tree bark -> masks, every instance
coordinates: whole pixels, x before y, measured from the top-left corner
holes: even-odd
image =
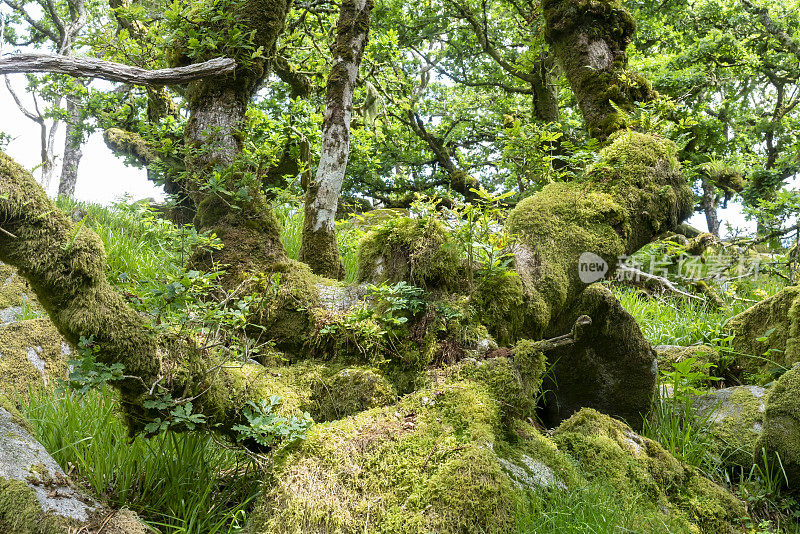
[[[111,81],[147,86],[177,85],[212,76],[224,75],[233,71],[237,63],[231,58],[217,58],[188,66],[154,70],[149,70],[113,62],[93,58],[31,53],[19,53],[0,58],[0,74],[42,72],[49,72],[81,77],[99,78]]]
[[[590,135],[603,140],[613,133],[625,127],[625,112],[632,109],[634,101],[649,101],[653,95],[652,86],[641,75],[627,70],[627,55],[625,51],[635,31],[635,22],[619,0],[601,0],[588,5],[581,0],[544,0],[543,5],[546,27],[545,37],[551,45],[576,97]]]
[[[368,34],[372,0],[345,0],[341,5],[333,56],[333,63],[327,84],[326,108],[322,129],[322,151],[316,175],[307,188],[300,260],[308,264],[314,273],[332,278],[343,279],[345,275],[336,240],[335,219],[340,194],[349,156],[353,93]]]
[[[719,238],[719,232],[720,224],[717,213],[716,197],[714,184],[707,179],[703,179],[702,182],[703,193],[701,201],[701,204],[704,211],[709,232]]]
[[[78,133],[80,129],[79,125],[81,118],[81,106],[73,97],[67,97],[67,111],[69,118],[66,123],[66,134],[61,176],[57,195],[70,198],[73,198],[78,176],[78,169],[82,155],[82,140]]]

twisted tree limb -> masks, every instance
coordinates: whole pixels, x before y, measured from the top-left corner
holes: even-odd
[[[0,74],[43,72],[49,72],[81,77],[101,78],[109,81],[120,82],[153,87],[182,84],[211,76],[217,76],[233,72],[236,66],[235,60],[228,58],[217,58],[188,66],[154,70],[149,70],[113,62],[87,57],[73,57],[57,55],[33,53],[19,53],[0,57]]]

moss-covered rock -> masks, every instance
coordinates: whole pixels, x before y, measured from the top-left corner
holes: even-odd
[[[647,502],[653,507],[684,521],[688,532],[732,533],[741,531],[740,519],[746,515],[744,505],[726,490],[704,477],[695,469],[674,458],[660,444],[637,434],[626,424],[589,408],[582,410],[561,424],[554,432],[554,440],[559,448],[576,459],[581,470],[591,479],[607,484],[617,492],[621,500],[636,500]]]
[[[63,471],[26,429],[15,422],[11,414],[0,407],[0,531],[23,534],[66,534],[68,527],[78,527],[87,522],[94,505],[73,489]]]
[[[513,358],[503,356],[486,359],[467,359],[446,370],[448,375],[470,380],[481,384],[487,387],[493,398],[500,402],[501,410],[506,421],[510,421],[517,418],[524,420],[535,415],[545,368],[545,358],[543,353],[535,347],[534,343],[523,339],[512,352]]]
[[[800,297],[800,287],[795,286],[784,289],[775,295],[756,304],[732,318],[726,327],[735,335],[733,347],[739,354],[737,363],[751,373],[759,373],[774,367],[775,363],[789,368],[800,359]]]
[[[706,421],[709,435],[712,439],[712,453],[718,457],[722,465],[733,467],[741,466],[748,470],[752,465],[757,442],[762,434],[766,390],[756,386],[740,386],[718,390],[694,398],[692,406],[701,421]]]
[[[775,452],[779,455],[787,476],[790,488],[800,488],[800,363],[786,373],[772,386],[766,400],[766,409],[764,415],[763,432],[760,439],[756,445],[756,459],[760,460],[763,448],[771,459]]]
[[[515,511],[522,501],[525,489],[551,485],[571,486],[578,477],[573,466],[555,446],[526,424],[515,430],[512,440],[504,437],[500,405],[483,385],[470,381],[449,381],[435,387],[417,392],[388,407],[370,410],[346,419],[316,426],[299,446],[281,451],[276,458],[274,480],[250,525],[250,532],[277,534],[292,532],[342,533],[347,532],[409,533],[514,532],[516,518]]]
[[[0,326],[0,392],[12,392],[16,390],[25,390],[30,386],[36,387],[49,384],[54,384],[57,379],[67,377],[67,360],[70,353],[69,345],[65,342],[47,316]]]
[[[315,421],[320,422],[338,420],[375,407],[383,406],[395,402],[397,394],[394,388],[378,369],[364,368],[352,368],[348,367],[328,376],[320,376],[315,379],[310,387],[312,392],[310,412]]]
[[[459,253],[458,245],[442,222],[431,217],[419,218],[400,217],[395,219],[391,219],[369,232],[360,243],[358,254],[358,279],[363,282],[382,283],[394,283],[405,281],[413,285],[429,289],[459,289],[463,287],[465,268]]]
[[[547,424],[555,426],[583,407],[591,407],[624,420],[634,428],[641,429],[644,415],[649,411],[656,388],[657,365],[654,352],[635,320],[621,305],[607,288],[597,283],[585,290],[572,307],[553,322],[547,337],[554,337],[569,332],[578,317],[588,315],[593,323],[581,328],[574,343],[545,353],[551,365],[545,385],[544,417]]]

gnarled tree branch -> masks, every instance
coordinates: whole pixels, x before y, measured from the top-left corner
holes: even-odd
[[[216,58],[205,62],[182,67],[153,70],[149,70],[113,62],[86,57],[71,57],[56,55],[33,53],[19,53],[0,58],[0,74],[42,72],[51,72],[80,77],[101,78],[110,81],[128,83],[147,86],[157,86],[181,84],[207,77],[231,73],[236,68],[236,62],[229,58]]]

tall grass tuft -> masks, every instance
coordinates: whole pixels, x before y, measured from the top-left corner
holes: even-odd
[[[244,525],[248,510],[259,493],[263,474],[245,454],[219,446],[208,434],[164,432],[150,439],[140,436],[131,440],[120,418],[118,402],[110,390],[92,390],[83,396],[69,392],[50,391],[31,391],[21,404],[25,415],[34,428],[36,437],[62,466],[74,469],[74,474],[92,488],[97,498],[118,506],[126,506],[137,512],[149,524],[157,527],[165,534],[210,534],[238,532]]]

